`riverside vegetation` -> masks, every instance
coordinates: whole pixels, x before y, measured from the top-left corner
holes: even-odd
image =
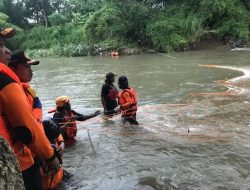
[[[52,56],[56,57],[65,56],[80,56],[108,53],[113,50],[123,51],[125,49],[132,48],[135,52],[139,52],[143,49],[151,49],[158,52],[181,51],[188,50],[195,44],[209,36],[216,40],[235,46],[239,46],[249,44],[250,38],[250,0],[122,0],[55,0],[0,0],[0,23],[1,27],[10,26],[14,26],[18,29],[18,33],[15,38],[11,39],[8,45],[13,49],[19,48],[29,52],[30,56]]]

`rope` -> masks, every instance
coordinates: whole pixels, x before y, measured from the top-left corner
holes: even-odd
[[[91,138],[89,131],[89,129],[87,130],[88,136],[92,150],[95,155],[97,153],[95,152],[93,144]]]

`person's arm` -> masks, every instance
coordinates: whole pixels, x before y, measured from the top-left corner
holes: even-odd
[[[56,141],[58,145],[58,146],[57,150],[62,157],[64,152],[65,146],[63,136],[60,134],[56,140]]]
[[[100,114],[100,111],[97,111],[92,114],[86,115],[81,114],[76,112],[77,111],[72,110],[72,112],[75,117],[77,121],[84,121],[89,119],[95,117]]]
[[[53,116],[53,120],[60,126],[62,126],[66,123],[64,123],[64,118],[63,114],[56,112],[55,112]]]
[[[42,159],[49,160],[54,157],[54,151],[44,133],[43,128],[36,120],[27,102],[26,97],[18,83],[13,82],[5,86],[1,91],[2,105],[5,112],[7,118],[10,124],[14,129],[15,132],[18,136],[19,140],[28,146],[31,150],[33,152]]]

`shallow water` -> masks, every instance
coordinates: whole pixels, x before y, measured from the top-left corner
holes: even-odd
[[[67,95],[71,98],[72,108],[81,113],[89,113],[101,108],[100,97],[100,91],[106,73],[111,71],[119,75],[126,75],[131,86],[137,90],[139,102],[138,120],[141,125],[137,128],[122,125],[118,115],[110,119],[100,116],[78,124],[78,143],[66,150],[64,158],[64,167],[70,172],[74,174],[73,180],[66,184],[67,189],[99,190],[108,189],[120,190],[179,189],[233,189],[237,190],[250,189],[250,146],[249,142],[250,128],[249,109],[250,105],[249,92],[250,51],[232,51],[225,49],[217,49],[167,54],[153,54],[133,56],[109,57],[91,57],[43,59],[39,66],[34,67],[34,78],[32,83],[37,90],[43,104],[45,118],[51,116],[46,112],[55,106],[54,101],[57,96]],[[217,65],[225,67],[204,67],[200,65]],[[232,94],[227,92],[227,85],[232,90]],[[213,82],[218,80],[223,80],[220,84]],[[86,131],[89,130],[90,140]]]

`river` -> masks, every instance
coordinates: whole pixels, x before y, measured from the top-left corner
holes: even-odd
[[[106,73],[111,71],[118,75],[124,75],[128,77],[130,86],[137,90],[139,109],[137,114],[140,126],[136,128],[122,125],[119,116],[107,120],[102,115],[84,122],[77,123],[78,128],[77,143],[65,151],[64,160],[64,168],[74,175],[73,179],[65,184],[67,189],[100,190],[131,190],[172,189],[219,190],[223,189],[238,190],[247,190],[250,186],[250,146],[249,142],[250,128],[249,110],[250,104],[249,92],[250,86],[250,51],[231,51],[227,49],[215,49],[166,54],[153,54],[113,57],[97,57],[59,58],[42,59],[40,65],[34,67],[34,75],[32,84],[37,91],[42,101],[45,117],[53,116],[46,112],[55,107],[54,101],[57,96],[66,95],[70,97],[73,109],[81,113],[90,113],[101,109],[100,92]]]

